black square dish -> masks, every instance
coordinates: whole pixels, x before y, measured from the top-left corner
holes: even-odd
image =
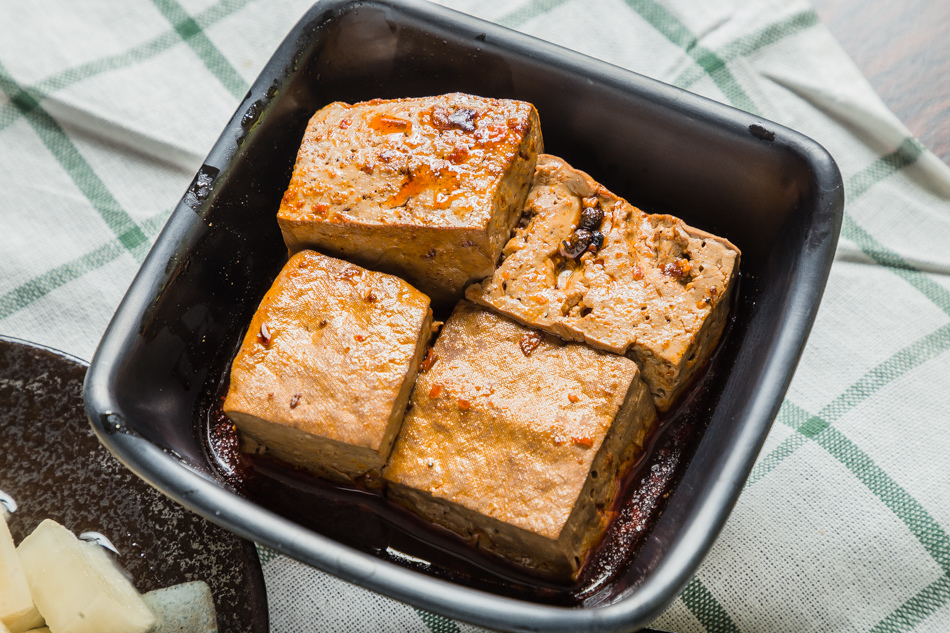
[[[430,611],[491,628],[527,631],[628,631],[649,623],[689,581],[730,513],[780,406],[812,324],[830,268],[841,221],[844,191],[836,164],[822,147],[790,129],[601,62],[424,1],[325,1],[315,4],[281,44],[230,121],[160,236],[110,324],[88,371],[84,392],[87,413],[102,443],[136,474],[183,505],[231,531],[352,582]],[[288,257],[275,218],[306,124],[314,112],[330,102],[433,95],[455,91],[529,101],[539,110],[546,151],[561,157],[646,211],[676,214],[691,225],[727,238],[743,251],[731,325],[700,386],[667,421],[655,447],[670,447],[677,456],[665,485],[673,491],[664,505],[655,504],[644,536],[575,587],[554,586],[460,552],[451,538],[414,523],[369,491],[336,489],[289,470],[262,470],[246,477],[240,461],[221,463],[220,442],[234,442],[217,410],[231,360],[259,301]]]

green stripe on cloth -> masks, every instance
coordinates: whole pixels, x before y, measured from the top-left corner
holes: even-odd
[[[684,604],[703,626],[708,633],[738,633],[739,629],[725,610],[708,589],[701,582],[698,578],[694,577],[687,585],[680,596]]]
[[[182,40],[177,31],[170,30],[122,54],[108,56],[53,75],[30,87],[19,87],[11,79],[3,86],[4,73],[0,66],[0,88],[14,93],[9,102],[0,108],[0,132],[21,117],[32,113],[47,95],[91,76],[139,63],[170,48]],[[147,249],[143,247],[136,227],[132,227],[117,239],[29,280],[0,297],[0,320],[7,317],[69,282],[112,261],[121,255],[121,247],[130,245],[138,251],[133,254],[138,262],[142,260]],[[209,26],[245,7],[255,0],[224,0],[206,9],[195,17],[195,21],[203,27]],[[151,238],[155,235],[167,219],[169,212],[165,212],[144,222],[140,229]],[[49,115],[41,116],[44,123],[58,127]],[[118,204],[108,194],[103,204]],[[71,144],[60,128],[65,144]],[[66,154],[75,155],[67,149]]]
[[[727,63],[740,57],[747,57],[766,47],[776,43],[788,37],[807,30],[821,22],[813,9],[795,14],[786,19],[768,26],[754,33],[742,37],[727,45],[717,52],[720,59]],[[672,83],[686,89],[707,74],[699,66],[691,66],[682,72]]]
[[[865,453],[839,430],[825,423],[826,427],[814,435],[812,439],[842,463],[905,524],[919,542],[946,574],[950,574],[950,538],[937,521],[933,519],[923,506],[892,479]]]
[[[901,377],[911,370],[936,357],[950,349],[950,325],[946,325],[905,347],[867,372],[840,395],[823,408],[818,417],[828,424],[833,424],[846,413],[888,384]],[[767,455],[757,461],[745,486],[749,488],[770,473],[783,461],[806,443],[804,433],[786,439]],[[776,421],[798,431],[809,423],[809,419],[800,419],[799,410],[787,399],[783,404]]]
[[[105,265],[121,256],[125,251],[119,239],[115,239],[88,253],[54,268],[18,286],[0,297],[0,320],[5,318],[24,308],[53,291],[78,278]],[[164,224],[170,213],[164,212],[144,222],[142,228],[148,237],[153,237]]]
[[[892,174],[916,162],[926,149],[916,139],[910,137],[905,139],[895,151],[880,158],[864,169],[850,177],[845,184],[845,200],[853,200],[864,194],[870,187]]]
[[[782,409],[787,413],[779,419],[800,434],[794,437],[808,438],[823,448],[850,471],[873,494],[902,521],[911,533],[940,567],[944,575],[892,612],[871,630],[875,633],[895,633],[907,631],[950,600],[950,537],[924,507],[898,484],[864,452],[842,433],[818,416],[812,416],[796,405],[786,402]]]
[[[850,214],[845,214],[842,226],[842,236],[854,242],[861,250],[878,264],[891,268],[895,274],[901,277],[925,296],[943,311],[950,316],[950,291],[936,282],[928,275],[919,271],[915,267],[908,263],[899,255],[889,250],[856,222]]]
[[[142,261],[148,249],[148,241],[143,232],[121,206],[63,130],[50,115],[46,113],[34,98],[21,89],[0,63],[0,88],[23,113],[35,132],[60,164],[77,187],[82,192],[122,244],[138,261]]]
[[[35,103],[18,105],[10,102],[0,108],[0,130],[4,129],[28,111],[22,105],[28,105],[30,109],[51,93],[86,78],[105,71],[121,68],[143,60],[169,48],[180,39],[173,33],[169,33],[150,42],[130,52],[104,58],[54,75],[34,85],[21,89],[27,94],[31,96]]]
[[[889,268],[907,281],[944,311],[950,314],[950,292],[907,263],[897,254],[889,250],[862,228],[849,214],[845,213],[843,218],[842,235],[853,242],[867,255],[877,263]],[[907,365],[908,357],[919,356],[923,348],[938,352],[943,350],[938,346],[942,338],[938,331],[917,341],[885,361],[844,392],[831,406],[844,410],[869,394],[872,380],[889,382],[916,365]],[[864,194],[876,183],[915,163],[922,153],[918,142],[913,138],[904,140],[897,150],[880,158],[850,178],[845,184],[846,200],[852,202]],[[766,456],[758,460],[747,481],[746,488],[753,485],[773,470],[785,459],[807,442],[800,436],[792,436],[781,443]],[[784,423],[789,422],[784,418],[787,401],[778,415],[778,420]],[[936,349],[932,348],[935,336],[938,344]]]
[[[261,565],[265,566],[277,558],[280,555],[275,551],[262,545],[255,543],[255,546]]]
[[[116,259],[126,252],[118,240],[113,240],[91,252],[46,272],[15,288],[0,297],[0,319],[5,318],[31,304],[54,290],[83,275],[99,268]]]
[[[950,325],[945,325],[905,347],[883,362],[873,368],[822,409],[819,416],[833,424],[849,411],[883,387],[926,362],[935,358],[950,349]]]
[[[853,472],[910,530],[946,574],[950,575],[950,541],[943,530],[916,501],[831,424],[882,387],[950,348],[950,324],[914,342],[871,370],[822,410],[822,416],[813,416],[786,400],[776,420],[797,432],[757,462],[746,484],[746,489],[758,482],[800,447],[812,439]],[[946,576],[919,593],[878,624],[873,630],[878,633],[905,631],[950,600],[950,589]]]
[[[746,482],[744,489],[748,489],[773,471],[790,456],[807,443],[805,436],[799,435],[793,435],[783,441],[765,457],[757,461]]]
[[[888,267],[914,287],[946,313],[950,316],[950,291],[938,284],[926,274],[919,271],[898,254],[890,250],[859,225],[850,214],[845,213],[842,225],[842,236],[852,241],[869,257],[878,264]],[[888,177],[916,163],[925,150],[916,138],[907,137],[895,151],[881,157],[865,168],[848,179],[845,185],[845,200],[852,202],[865,194],[871,187]]]
[[[176,30],[172,29],[121,54],[107,56],[55,74],[31,86],[21,88],[37,102],[41,102],[46,96],[75,83],[101,73],[119,69],[144,61],[170,48],[181,41],[181,37]],[[195,21],[203,28],[209,27],[247,5],[255,0],[224,0],[203,11],[195,17]],[[13,103],[9,102],[0,107],[0,132],[18,119],[23,114]]]
[[[221,83],[234,97],[239,99],[248,91],[248,84],[214,45],[204,32],[201,26],[174,0],[151,0],[175,28],[182,40],[186,42]]]
[[[866,455],[825,420],[812,415],[786,400],[777,420],[797,432],[775,450],[785,456],[810,440],[815,441],[857,476],[906,526],[947,575],[950,553],[950,543],[946,534],[921,506]],[[893,612],[871,630],[876,633],[895,633],[908,630],[946,603],[950,597],[950,582],[945,574],[937,581],[924,589]],[[763,459],[756,467],[746,488],[765,476],[765,464]],[[770,470],[777,464],[771,464]]]
[[[571,0],[531,0],[531,1],[507,14],[502,16],[495,21],[500,24],[512,28],[519,27],[534,18],[549,12],[554,9],[570,1]]]
[[[653,0],[624,0],[627,4],[667,39],[684,50],[696,63],[701,70],[710,76],[724,94],[735,106],[755,114],[760,114],[758,108],[748,96],[728,69],[726,63],[721,56],[710,50],[698,45],[698,39],[677,18],[664,7]],[[517,27],[566,3],[568,0],[533,0],[498,19],[498,23],[511,27]],[[775,27],[780,31],[784,27]]]
[[[757,107],[728,69],[726,62],[714,52],[699,45],[696,37],[669,11],[654,0],[625,0],[626,4],[632,8],[658,31],[670,41],[684,50],[711,78],[734,106],[754,114],[761,115]]]
[[[444,617],[421,610],[415,609],[416,613],[432,633],[460,633],[461,630],[457,623]]]
[[[688,28],[663,6],[653,0],[626,0],[626,4],[632,8],[652,26],[674,44],[685,50],[696,48],[698,42],[697,37],[690,32]]]
[[[757,483],[776,468],[788,457],[800,448],[807,443],[806,437],[799,435],[792,435],[784,440],[775,448],[766,455],[758,460],[752,470],[743,488],[748,489]],[[780,417],[775,420],[780,422]],[[787,402],[783,404],[783,410]]]
[[[903,604],[871,629],[869,633],[900,633],[910,630],[950,600],[950,578],[942,576]]]
[[[950,537],[943,529],[915,499],[900,486],[862,450],[841,432],[819,416],[809,416],[804,410],[798,410],[795,417],[799,419],[806,418],[806,422],[795,429],[800,433],[805,434],[839,461],[902,521],[946,575],[950,576]]]

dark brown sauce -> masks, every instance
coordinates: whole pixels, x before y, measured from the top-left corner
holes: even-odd
[[[541,577],[493,553],[472,546],[455,533],[435,525],[384,499],[383,482],[366,480],[355,487],[329,482],[267,457],[240,452],[236,428],[221,410],[229,379],[227,369],[197,411],[200,435],[205,439],[208,456],[225,483],[254,502],[320,534],[394,564],[469,587],[512,598],[560,606],[592,606],[612,599],[616,594],[642,581],[629,572],[639,551],[662,514],[699,443],[715,405],[725,373],[718,369],[731,364],[728,341],[733,336],[741,276],[733,292],[731,314],[720,342],[710,361],[672,410],[661,416],[647,441],[644,453],[623,478],[612,508],[612,519],[600,543],[591,551],[576,582],[560,582]]]

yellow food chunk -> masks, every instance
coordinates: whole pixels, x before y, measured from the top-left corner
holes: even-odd
[[[156,618],[128,579],[124,576],[102,548],[94,543],[80,541],[74,534],[60,524],[47,519],[22,541],[17,549],[35,604],[46,620],[51,629],[59,633],[144,633],[156,625]]]
[[[42,620],[36,612],[30,593],[29,587],[20,562],[13,539],[5,520],[0,517],[0,622],[5,628],[0,631],[15,627],[19,632],[42,624]],[[31,623],[39,618],[36,624]]]

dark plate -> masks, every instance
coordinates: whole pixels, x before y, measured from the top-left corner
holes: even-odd
[[[107,536],[119,550],[118,562],[131,573],[136,588],[143,592],[193,580],[206,580],[214,596],[220,632],[266,633],[268,629],[267,604],[262,572],[254,546],[181,507],[131,474],[99,443],[83,412],[81,393],[86,368],[83,363],[60,353],[11,340],[0,339],[0,442],[4,448],[0,468],[0,489],[12,496],[20,508],[10,517],[9,526],[16,543],[30,533],[44,518],[54,519],[77,534],[94,530]]]
[[[285,39],[224,131],[157,242],[110,325],[90,369],[85,388],[87,411],[102,442],[138,475],[179,502],[232,531],[343,578],[425,609],[496,629],[627,631],[651,621],[690,579],[727,518],[779,408],[815,316],[831,264],[840,225],[843,195],[840,175],[832,158],[815,142],[787,128],[561,48],[431,4],[415,0],[347,2],[332,0],[316,4]],[[476,589],[384,560],[385,548],[368,546],[342,523],[317,528],[297,516],[290,504],[329,515],[347,504],[328,505],[297,479],[286,477],[284,506],[237,494],[221,476],[206,451],[204,419],[252,313],[287,256],[274,218],[306,123],[313,112],[329,102],[439,94],[452,91],[528,100],[538,107],[547,150],[594,176],[613,191],[649,211],[674,213],[695,226],[728,238],[742,249],[742,276],[730,331],[689,411],[701,424],[693,455],[660,518],[633,557],[582,602],[566,608],[526,593]]]

